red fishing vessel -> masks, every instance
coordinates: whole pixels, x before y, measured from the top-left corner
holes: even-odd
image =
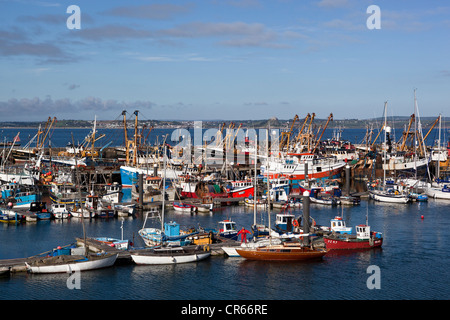
[[[227,187],[227,191],[230,197],[235,198],[248,198],[251,194],[252,198],[254,196],[254,192],[253,181],[249,180],[245,180],[241,181],[230,181],[230,183]]]
[[[370,226],[366,225],[357,225],[356,228],[356,235],[344,234],[333,234],[324,237],[324,240],[327,250],[356,250],[377,248],[382,246],[383,240],[382,234],[380,232],[376,232],[370,231]]]

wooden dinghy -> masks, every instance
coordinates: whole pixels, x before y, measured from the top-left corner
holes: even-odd
[[[104,268],[112,266],[116,261],[118,254],[116,253],[103,253],[99,254],[86,256],[82,255],[66,255],[64,254],[55,256],[39,258],[29,263],[26,263],[27,271],[31,273],[70,273],[74,271],[84,271]]]

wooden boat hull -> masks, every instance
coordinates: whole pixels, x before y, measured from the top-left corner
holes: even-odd
[[[382,246],[383,240],[382,238],[377,239],[377,238],[372,241],[366,240],[354,240],[342,238],[324,238],[324,240],[327,250],[359,250],[376,248]]]
[[[70,273],[73,271],[84,271],[104,268],[112,266],[115,262],[119,254],[113,254],[111,255],[106,255],[103,257],[97,258],[90,260],[86,260],[76,261],[69,263],[58,264],[48,265],[35,265],[26,263],[27,271],[31,273]]]
[[[293,248],[286,247],[282,246],[278,246],[273,249],[270,247],[264,247],[248,249],[240,248],[236,248],[236,252],[241,256],[249,260],[274,261],[299,261],[316,260],[320,260],[328,251],[321,249],[310,249],[309,247]]]
[[[147,251],[143,251],[139,252],[131,253],[131,257],[134,262],[139,265],[152,265],[173,264],[188,263],[200,261],[208,258],[212,253],[208,250],[189,250],[174,248],[173,250],[165,248],[163,249],[151,249]]]

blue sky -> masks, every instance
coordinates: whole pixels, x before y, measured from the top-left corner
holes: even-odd
[[[140,110],[140,119],[225,120],[281,118],[292,119],[296,114],[303,118],[314,111],[317,118],[327,118],[331,112],[335,119],[356,118],[361,119],[382,116],[384,103],[388,101],[388,115],[409,116],[414,112],[414,89],[416,89],[420,116],[449,116],[450,96],[450,7],[449,1],[371,0],[284,0],[116,1],[0,0],[0,108],[2,121],[44,121],[50,116],[62,119],[105,120],[121,119],[121,110]],[[81,29],[67,29],[66,22],[70,15],[65,12],[72,3],[81,8]],[[369,30],[365,24],[370,15],[366,11],[370,5],[377,5],[381,12],[381,29]]]

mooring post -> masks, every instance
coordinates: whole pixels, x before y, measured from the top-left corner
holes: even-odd
[[[302,205],[303,203],[303,233],[305,234],[309,234],[310,232],[310,225],[309,221],[310,217],[310,204],[309,191],[304,191],[303,194]],[[305,245],[309,245],[309,235],[303,237],[303,242]]]

